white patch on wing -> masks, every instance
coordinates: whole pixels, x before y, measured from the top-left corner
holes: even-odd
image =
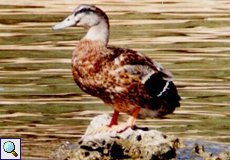
[[[116,92],[120,92],[124,90],[124,88],[122,87],[116,86],[115,88]]]
[[[123,61],[124,59],[124,57],[122,53],[119,57],[120,61]]]
[[[124,56],[121,54],[121,55],[115,58],[114,60],[114,64],[120,64],[120,62],[124,60]]]
[[[168,89],[169,82],[171,81],[167,81],[167,82],[164,87],[162,91],[156,96],[159,97]]]
[[[142,78],[142,82],[144,85],[146,81],[154,74],[156,73],[153,71],[149,73]]]
[[[114,59],[114,64],[119,64],[120,62],[119,57],[118,57]]]

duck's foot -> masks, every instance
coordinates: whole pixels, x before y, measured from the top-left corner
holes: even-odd
[[[116,126],[114,126],[110,129],[113,131],[116,131],[117,133],[121,133],[125,131],[129,128],[133,129],[133,125],[126,123],[121,124]]]

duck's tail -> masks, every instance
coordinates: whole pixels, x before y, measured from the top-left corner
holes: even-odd
[[[147,91],[147,92],[152,98],[152,105],[151,103],[152,108],[150,108],[150,109],[162,111],[162,115],[168,114],[173,112],[174,111],[176,107],[180,107],[180,101],[181,99],[179,95],[178,94],[176,87],[172,81],[168,80],[164,80],[163,75],[160,73],[156,74],[153,74],[145,83],[145,87]],[[160,111],[159,113],[159,117],[161,115]]]

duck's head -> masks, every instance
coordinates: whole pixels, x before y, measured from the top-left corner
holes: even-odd
[[[106,14],[100,9],[92,5],[89,5],[83,4],[81,5],[75,9],[73,13],[61,22],[57,24],[54,26],[53,27],[54,30],[57,30],[65,28],[76,25],[77,26],[83,27],[89,29],[85,37],[83,38],[90,40],[98,40],[102,42],[106,45],[108,43],[109,37],[109,20]]]
[[[71,15],[66,18],[61,22],[57,24],[54,26],[53,27],[54,30],[57,30],[69,27],[74,25],[86,28],[90,28],[99,24],[100,24],[101,21],[107,21],[108,23],[108,18],[106,14],[100,9],[92,5],[89,5],[83,4],[79,6],[78,6]]]

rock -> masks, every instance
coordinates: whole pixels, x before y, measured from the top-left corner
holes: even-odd
[[[104,132],[93,134],[97,129],[103,125],[110,123],[111,117],[106,114],[105,115],[101,115],[94,118],[87,129],[85,135],[79,140],[78,144],[74,146],[67,143],[57,148],[51,155],[51,159],[60,160],[68,159],[69,160],[112,160],[121,159],[132,160],[136,159],[141,160],[167,160],[172,159],[176,157],[176,149],[179,143],[178,139],[171,136],[167,136],[160,132],[155,130],[146,131],[139,129],[134,130],[130,128],[121,133],[114,132]]]
[[[101,126],[110,123],[111,117],[108,115],[101,115],[94,118],[87,129],[86,132],[78,142],[77,144],[72,144],[68,142],[64,143],[59,146],[53,151],[51,155],[51,159],[56,160],[114,160],[118,159],[133,160],[169,160],[173,158],[183,160],[230,160],[230,146],[222,144],[201,141],[201,140],[188,140],[181,143],[178,139],[171,136],[167,136],[160,132],[155,130],[150,131],[141,129],[128,129],[122,133],[110,132],[104,132],[96,134],[92,134]]]

